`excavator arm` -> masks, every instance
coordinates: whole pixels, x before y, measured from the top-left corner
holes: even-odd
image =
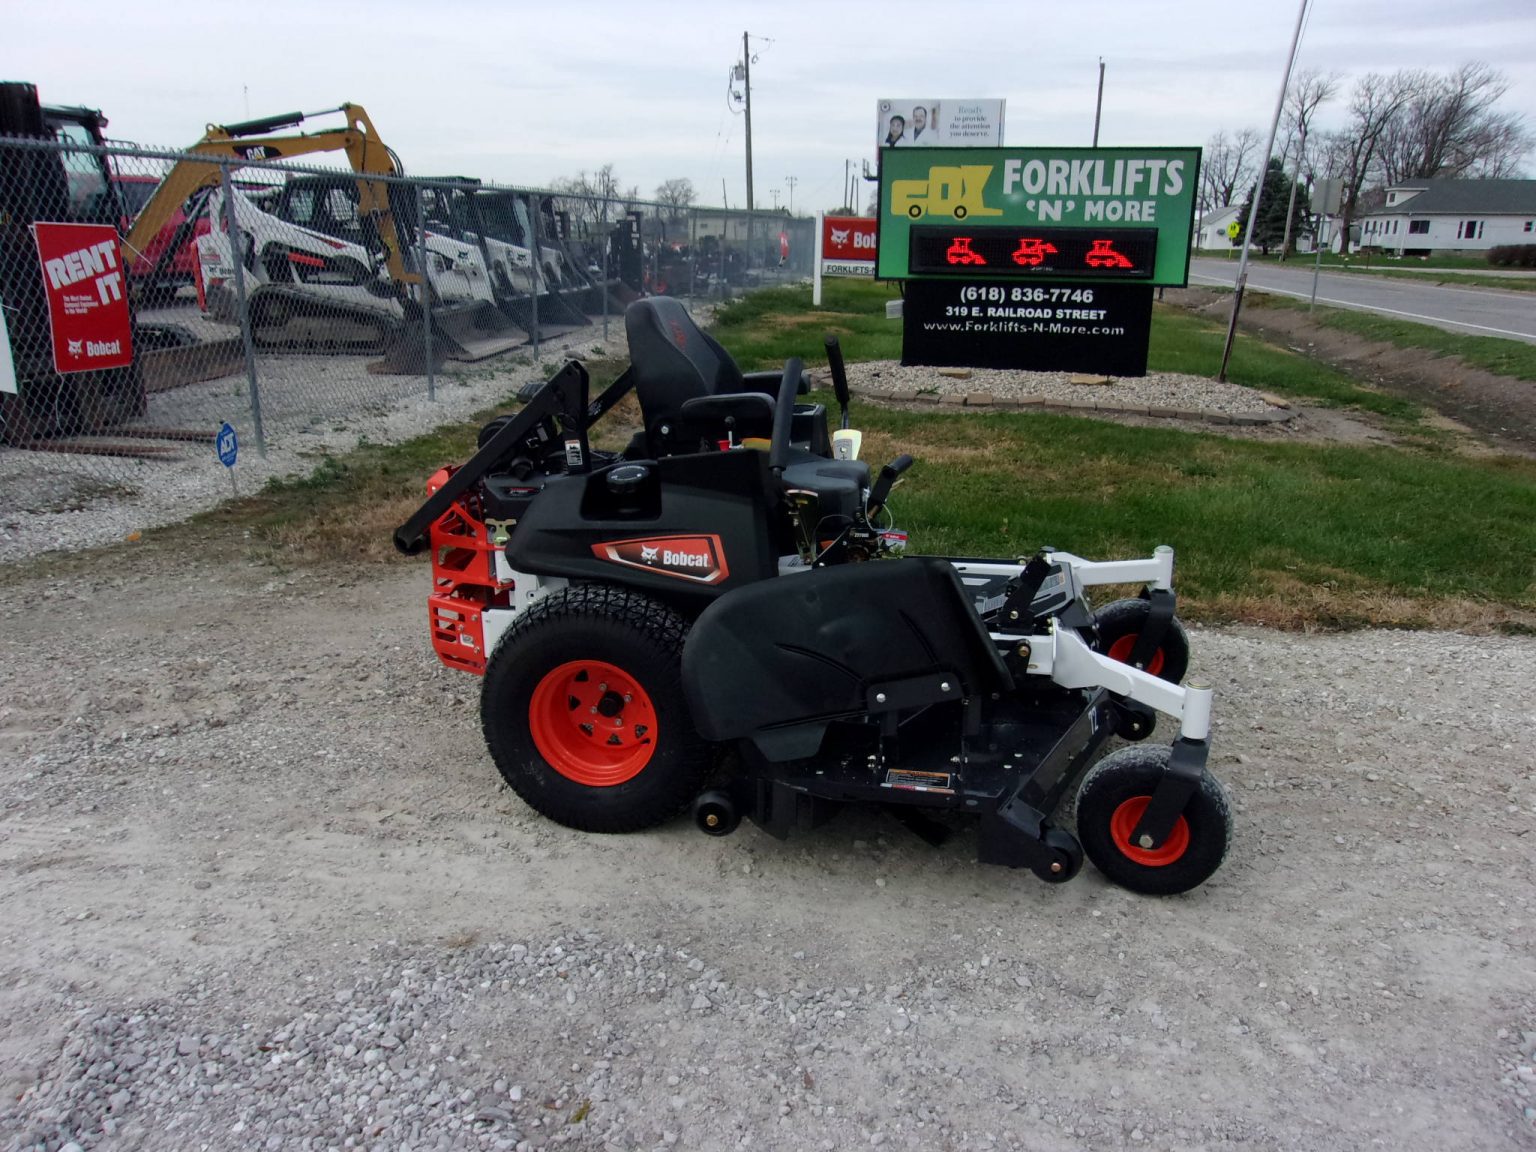
[[[132,224],[123,242],[133,260],[139,257],[189,196],[220,181],[221,162],[286,159],[315,153],[344,151],[358,179],[359,213],[372,227],[391,277],[397,284],[420,284],[421,276],[404,268],[401,239],[390,206],[387,182],[362,178],[365,174],[402,175],[397,161],[379,137],[363,107],[345,103],[336,110],[346,116],[346,127],[289,135],[264,135],[301,125],[310,117],[327,113],[293,113],[229,125],[210,125],[202,139],[186,151],[201,159],[182,159],[175,164]]]

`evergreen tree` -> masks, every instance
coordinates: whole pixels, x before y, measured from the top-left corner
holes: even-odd
[[[1285,173],[1279,158],[1270,158],[1263,182],[1263,190],[1251,243],[1268,256],[1272,247],[1279,247],[1286,233],[1285,220],[1292,182]],[[1304,188],[1298,190],[1291,231],[1293,237],[1298,234],[1306,220],[1308,198]],[[1245,228],[1252,205],[1253,189],[1242,206],[1239,224]]]

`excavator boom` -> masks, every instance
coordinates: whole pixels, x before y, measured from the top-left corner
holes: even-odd
[[[344,151],[354,172],[358,173],[359,212],[376,238],[390,276],[396,284],[420,284],[420,275],[405,268],[399,231],[390,208],[387,183],[363,178],[367,175],[402,175],[393,155],[379,137],[363,106],[343,103],[337,110],[346,116],[347,126],[285,136],[265,136],[261,133],[299,126],[309,117],[297,112],[226,126],[210,125],[202,139],[186,151],[199,159],[178,160],[131,225],[124,242],[131,258],[139,259],[162,228],[191,194],[220,182],[221,163],[284,159],[325,152]]]

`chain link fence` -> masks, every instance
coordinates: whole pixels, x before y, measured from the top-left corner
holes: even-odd
[[[55,140],[0,136],[0,309],[7,335],[0,343],[0,553],[29,515],[58,516],[175,493],[175,503],[207,506],[239,482],[299,471],[358,438],[398,439],[507,398],[554,357],[623,354],[622,310],[642,294],[670,294],[698,307],[811,276],[813,220],[588,197],[455,178],[434,179],[280,162],[252,154],[239,161],[124,145],[91,146],[59,135]],[[218,433],[226,424],[236,433],[240,472],[225,472]],[[122,338],[99,336],[106,317],[124,315]],[[95,233],[59,230],[59,223],[96,225]]]

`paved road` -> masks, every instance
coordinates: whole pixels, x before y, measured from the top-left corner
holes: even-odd
[[[1323,271],[1318,282],[1318,303],[1373,312],[1465,333],[1501,337],[1536,343],[1536,294],[1410,283],[1379,277]],[[1250,264],[1248,278],[1248,288],[1306,299],[1311,296],[1312,268]],[[1190,285],[1233,285],[1236,276],[1237,260],[1197,258],[1191,263]]]

